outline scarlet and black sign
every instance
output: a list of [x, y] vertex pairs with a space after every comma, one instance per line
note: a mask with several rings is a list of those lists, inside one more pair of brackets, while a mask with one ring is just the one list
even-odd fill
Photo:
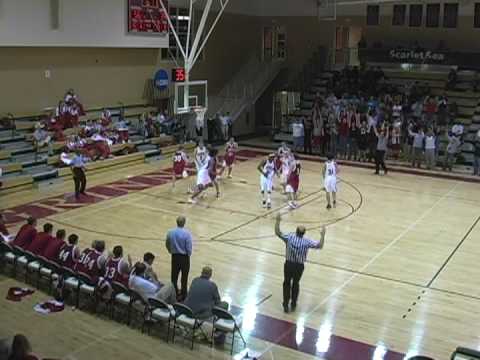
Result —
[[[167, 19], [168, 15], [163, 9], [160, 0], [128, 0], [128, 32], [133, 33], [146, 34], [167, 35], [169, 27]], [[168, 10], [168, 4], [167, 0], [163, 0], [164, 7]]]

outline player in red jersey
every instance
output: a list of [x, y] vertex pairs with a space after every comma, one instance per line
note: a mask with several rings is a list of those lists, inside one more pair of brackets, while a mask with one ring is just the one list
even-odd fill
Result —
[[188, 162], [188, 157], [184, 150], [184, 146], [180, 145], [175, 153], [173, 157], [173, 168], [172, 183], [172, 187], [175, 187], [176, 181], [179, 178], [185, 178], [189, 175], [188, 174], [186, 170], [186, 166]]
[[106, 257], [104, 253], [105, 247], [105, 241], [97, 240], [92, 243], [92, 248], [88, 248], [84, 250], [81, 254], [79, 259], [74, 268], [76, 272], [81, 272], [89, 276], [92, 281], [96, 283], [99, 277], [103, 272], [105, 265], [106, 261]]
[[111, 282], [117, 282], [127, 287], [130, 273], [132, 266], [132, 262], [130, 257], [128, 254], [127, 259], [124, 259], [123, 254], [123, 250], [122, 246], [115, 246], [113, 250], [113, 256], [109, 257], [106, 263], [105, 268], [105, 274], [101, 279], [99, 283], [99, 287], [105, 289], [104, 297], [109, 298], [111, 293]]
[[73, 270], [80, 257], [80, 250], [78, 246], [77, 247], [78, 241], [78, 235], [74, 234], [70, 234], [68, 238], [68, 242], [60, 251], [57, 262], [60, 266], [68, 268]]
[[238, 144], [235, 141], [233, 137], [229, 139], [229, 140], [226, 144], [226, 148], [223, 165], [220, 173], [220, 177], [224, 173], [225, 169], [228, 169], [227, 174], [227, 178], [232, 178], [232, 172], [233, 168], [236, 158], [236, 152], [238, 148]]
[[291, 167], [287, 181], [286, 190], [288, 197], [288, 205], [292, 210], [298, 207], [297, 202], [296, 204], [300, 180], [300, 176], [301, 166], [300, 162], [296, 156], [293, 156], [295, 160], [291, 162]]

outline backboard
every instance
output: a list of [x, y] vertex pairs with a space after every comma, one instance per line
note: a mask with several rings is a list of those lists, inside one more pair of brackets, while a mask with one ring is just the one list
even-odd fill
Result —
[[195, 109], [208, 109], [208, 80], [201, 80], [199, 81], [194, 81], [179, 83], [175, 83], [174, 106], [174, 110], [175, 114], [182, 114], [189, 113]]

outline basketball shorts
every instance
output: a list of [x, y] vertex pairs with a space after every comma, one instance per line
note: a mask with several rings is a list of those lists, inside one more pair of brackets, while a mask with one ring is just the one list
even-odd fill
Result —
[[260, 187], [262, 192], [272, 192], [273, 184], [273, 178], [268, 178], [262, 175], [261, 174], [260, 181]]
[[325, 178], [324, 184], [326, 192], [330, 193], [335, 192], [337, 192], [337, 181], [336, 177], [330, 176]]

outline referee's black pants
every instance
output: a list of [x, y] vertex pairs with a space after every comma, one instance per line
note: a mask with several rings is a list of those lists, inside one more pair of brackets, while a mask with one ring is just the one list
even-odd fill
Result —
[[300, 288], [299, 286], [299, 282], [302, 276], [304, 269], [304, 264], [297, 263], [286, 261], [284, 264], [284, 271], [283, 294], [283, 305], [287, 307], [291, 299], [292, 306], [296, 306]]
[[[180, 295], [181, 300], [185, 299], [187, 295], [188, 280], [188, 276], [190, 268], [190, 258], [188, 255], [178, 254], [172, 254], [171, 269], [171, 281], [175, 287], [176, 293]], [[178, 278], [181, 271], [181, 288], [179, 293], [177, 282], [178, 284]]]
[[84, 170], [81, 168], [77, 167], [73, 167], [72, 170], [73, 174], [73, 178], [75, 186], [75, 195], [78, 199], [80, 193], [84, 193], [86, 188], [86, 182], [87, 182]]

